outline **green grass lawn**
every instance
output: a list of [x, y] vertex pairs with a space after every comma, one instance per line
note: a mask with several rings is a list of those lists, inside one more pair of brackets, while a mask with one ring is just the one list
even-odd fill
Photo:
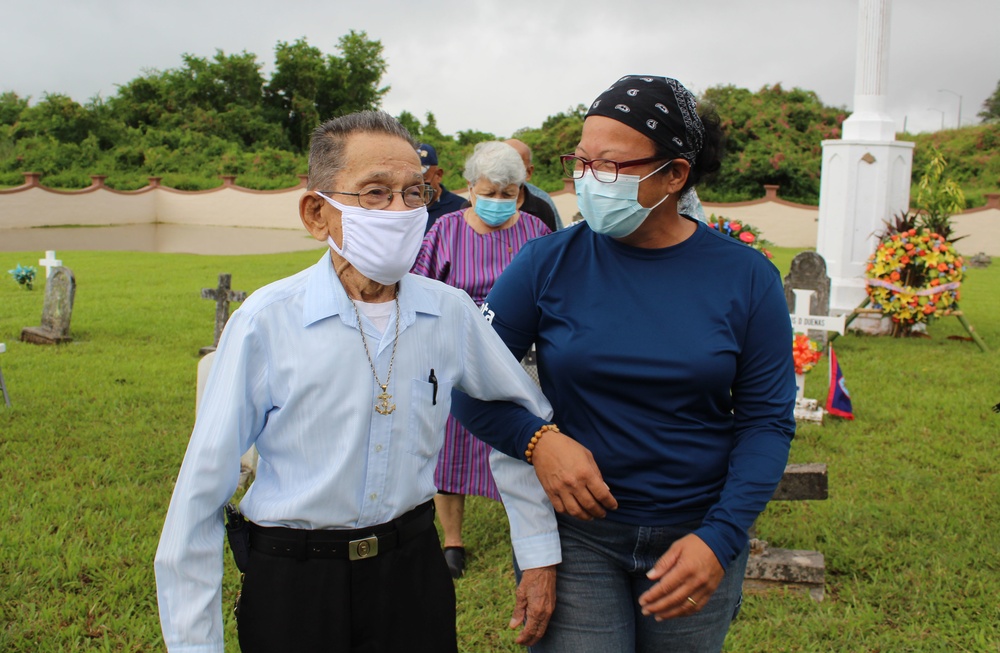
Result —
[[[233, 274], [233, 288], [249, 291], [312, 264], [320, 251], [241, 257], [59, 251], [59, 256], [75, 273], [78, 284], [70, 344], [54, 347], [31, 346], [17, 341], [21, 327], [39, 324], [45, 280], [28, 293], [4, 274], [0, 281], [0, 341], [8, 346], [0, 361], [14, 405], [0, 408], [0, 651], [163, 651], [156, 608], [152, 560], [170, 494], [193, 421], [197, 353], [213, 337], [214, 303], [199, 298], [200, 288], [214, 287], [220, 271]], [[854, 422], [828, 418], [826, 426], [801, 426], [791, 451], [792, 462], [827, 462], [830, 479], [829, 501], [772, 504], [758, 522], [758, 535], [777, 547], [820, 550], [827, 561], [826, 599], [818, 604], [798, 594], [778, 592], [749, 596], [727, 642], [726, 651], [1000, 651], [1000, 416], [989, 409], [1000, 400], [1000, 266], [968, 272], [961, 308], [992, 350], [984, 355], [971, 342], [948, 338], [966, 335], [953, 317], [934, 322], [928, 339], [895, 339], [850, 335], [835, 342], [857, 414]], [[467, 513], [468, 573], [457, 583], [461, 651], [518, 651], [507, 628], [513, 588], [505, 517], [499, 504], [472, 498]], [[807, 378], [806, 396], [826, 399], [826, 357]], [[37, 261], [42, 252], [0, 253], [0, 272]], [[231, 604], [237, 585], [237, 572], [228, 557], [223, 600]], [[778, 249], [776, 263], [785, 271], [795, 251]], [[228, 650], [238, 650], [227, 608]]]

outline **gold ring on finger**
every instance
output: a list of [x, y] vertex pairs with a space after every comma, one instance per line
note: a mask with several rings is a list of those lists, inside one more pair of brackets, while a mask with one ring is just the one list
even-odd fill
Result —
[[692, 606], [696, 607], [698, 606], [698, 602], [693, 599], [693, 598], [689, 596], [688, 595], [687, 600]]

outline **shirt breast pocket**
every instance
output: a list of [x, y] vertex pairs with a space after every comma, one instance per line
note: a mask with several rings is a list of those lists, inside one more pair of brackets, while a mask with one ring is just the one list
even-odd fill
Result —
[[443, 444], [445, 427], [449, 414], [452, 384], [445, 381], [435, 383], [414, 379], [411, 383], [411, 401], [407, 442], [405, 448], [410, 453], [426, 458], [436, 457]]

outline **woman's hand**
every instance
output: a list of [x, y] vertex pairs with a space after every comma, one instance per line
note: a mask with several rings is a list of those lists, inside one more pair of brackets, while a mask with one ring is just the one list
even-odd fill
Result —
[[638, 599], [644, 615], [652, 615], [658, 620], [693, 614], [702, 609], [723, 579], [725, 572], [714, 553], [700, 538], [691, 533], [675, 542], [646, 575], [657, 583]]
[[584, 520], [604, 517], [607, 510], [617, 509], [618, 505], [603, 478], [590, 451], [578, 442], [558, 431], [546, 431], [537, 443], [532, 455], [532, 461], [537, 476], [556, 511]]

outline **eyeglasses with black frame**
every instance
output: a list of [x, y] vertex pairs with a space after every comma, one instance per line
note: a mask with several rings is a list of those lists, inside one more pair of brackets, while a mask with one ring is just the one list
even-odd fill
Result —
[[379, 210], [387, 208], [391, 204], [395, 193], [401, 194], [405, 205], [411, 208], [417, 208], [428, 205], [434, 196], [434, 188], [427, 184], [417, 184], [401, 190], [393, 190], [384, 186], [373, 186], [359, 192], [326, 191], [322, 190], [317, 192], [327, 195], [345, 195], [357, 197], [360, 207], [371, 210]]
[[620, 162], [607, 159], [589, 160], [570, 154], [560, 156], [565, 175], [573, 179], [582, 179], [588, 166], [596, 180], [605, 183], [612, 183], [617, 180], [620, 169], [660, 161], [666, 161], [670, 157], [651, 157]]

